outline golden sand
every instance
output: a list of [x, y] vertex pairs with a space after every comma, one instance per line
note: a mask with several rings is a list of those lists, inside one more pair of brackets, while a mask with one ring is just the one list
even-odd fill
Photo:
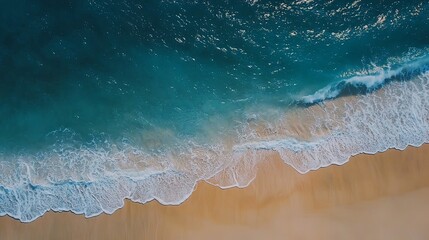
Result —
[[154, 201], [144, 205], [127, 202], [124, 208], [119, 210], [112, 215], [103, 215], [89, 219], [70, 213], [48, 213], [31, 223], [22, 223], [9, 217], [0, 217], [0, 240], [15, 239], [330, 239], [429, 239], [429, 144], [418, 148], [409, 147], [404, 151], [392, 150], [374, 155], [359, 155], [343, 166], [332, 166], [302, 175], [280, 161], [277, 156], [272, 156], [259, 165], [258, 176], [248, 188], [223, 190], [202, 182], [188, 200], [179, 206], [164, 206]]

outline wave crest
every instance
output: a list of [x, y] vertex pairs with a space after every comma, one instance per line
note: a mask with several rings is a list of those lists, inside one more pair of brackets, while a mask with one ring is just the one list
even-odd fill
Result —
[[402, 81], [405, 79], [412, 79], [413, 75], [414, 77], [427, 70], [427, 65], [429, 62], [429, 57], [423, 57], [423, 58], [409, 62], [398, 67], [394, 68], [390, 67], [384, 68], [377, 68], [374, 74], [368, 75], [359, 75], [351, 77], [329, 85], [317, 91], [313, 94], [305, 96], [298, 100], [298, 103], [304, 105], [309, 105], [338, 97], [368, 93], [378, 89], [384, 84], [393, 81]]

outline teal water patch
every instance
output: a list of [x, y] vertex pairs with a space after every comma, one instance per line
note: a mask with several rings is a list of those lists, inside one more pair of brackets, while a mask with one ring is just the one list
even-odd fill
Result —
[[148, 1], [93, 1], [50, 3], [19, 1], [3, 5], [1, 26], [2, 44], [1, 66], [3, 78], [1, 114], [8, 118], [2, 118], [0, 142], [3, 149], [39, 149], [50, 145], [55, 141], [47, 136], [50, 132], [65, 129], [73, 130], [80, 141], [87, 142], [100, 135], [115, 140], [131, 137], [131, 133], [156, 129], [168, 129], [176, 135], [195, 136], [208, 119], [218, 116], [227, 117], [224, 122], [241, 117], [243, 109], [259, 104], [287, 106], [296, 95], [310, 94], [334, 81], [344, 78], [340, 75], [353, 68], [360, 69], [375, 64], [385, 64], [388, 58], [410, 52], [410, 48], [421, 49], [428, 43], [427, 22], [427, 3], [416, 1], [412, 3], [400, 1], [393, 3], [357, 1], [353, 3], [337, 1], [323, 4], [310, 1], [296, 1], [289, 4], [269, 1], [248, 2], [244, 1], [187, 3]]

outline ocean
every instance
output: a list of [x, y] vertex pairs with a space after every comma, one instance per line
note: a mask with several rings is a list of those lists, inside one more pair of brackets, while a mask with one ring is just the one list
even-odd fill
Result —
[[344, 164], [352, 156], [362, 153], [376, 153], [392, 148], [403, 149], [408, 146], [418, 146], [429, 141], [429, 3], [425, 1], [313, 0], [279, 1], [237, 0], [233, 1], [121, 0], [42, 1], [34, 0], [18, 0], [3, 3], [0, 12], [0, 216], [8, 215], [23, 222], [33, 221], [48, 211], [69, 211], [90, 217], [113, 212], [124, 205], [125, 198], [142, 204], [155, 199], [163, 204], [180, 204], [190, 196], [198, 181], [206, 181], [221, 188], [246, 187], [256, 176], [257, 165], [269, 154], [279, 154], [283, 161], [301, 173], [335, 164]]

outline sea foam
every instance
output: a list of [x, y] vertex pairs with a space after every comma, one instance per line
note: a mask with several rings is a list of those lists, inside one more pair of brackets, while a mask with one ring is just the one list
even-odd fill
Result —
[[418, 74], [425, 71], [427, 68], [427, 64], [429, 61], [429, 57], [423, 57], [416, 60], [405, 63], [399, 66], [394, 67], [390, 66], [386, 67], [375, 67], [373, 74], [358, 75], [335, 82], [321, 89], [310, 95], [302, 97], [299, 101], [305, 104], [312, 104], [326, 100], [335, 98], [342, 94], [365, 93], [372, 91], [379, 88], [385, 83], [396, 80], [403, 80], [403, 75], [409, 75]]
[[[24, 222], [32, 221], [48, 211], [69, 211], [91, 217], [104, 212], [109, 214], [122, 207], [125, 199], [141, 203], [156, 200], [163, 204], [179, 204], [188, 198], [195, 188], [196, 182], [203, 180], [223, 188], [247, 186], [256, 176], [257, 164], [263, 160], [267, 152], [279, 154], [283, 161], [302, 173], [335, 164], [341, 165], [354, 155], [361, 153], [376, 153], [391, 148], [403, 149], [409, 145], [418, 146], [429, 141], [429, 72], [422, 71], [406, 81], [392, 81], [376, 91], [362, 95], [353, 95], [324, 101], [306, 107], [298, 106], [283, 113], [278, 118], [265, 121], [252, 119], [242, 125], [231, 138], [211, 145], [198, 144], [190, 140], [178, 147], [162, 153], [147, 153], [135, 146], [125, 144], [118, 146], [111, 144], [75, 147], [59, 145], [52, 150], [33, 155], [1, 155], [0, 168], [0, 215], [8, 215]], [[384, 74], [384, 78], [391, 78], [405, 71], [404, 68]], [[385, 81], [375, 81], [372, 86]], [[345, 81], [353, 83], [353, 78]]]

